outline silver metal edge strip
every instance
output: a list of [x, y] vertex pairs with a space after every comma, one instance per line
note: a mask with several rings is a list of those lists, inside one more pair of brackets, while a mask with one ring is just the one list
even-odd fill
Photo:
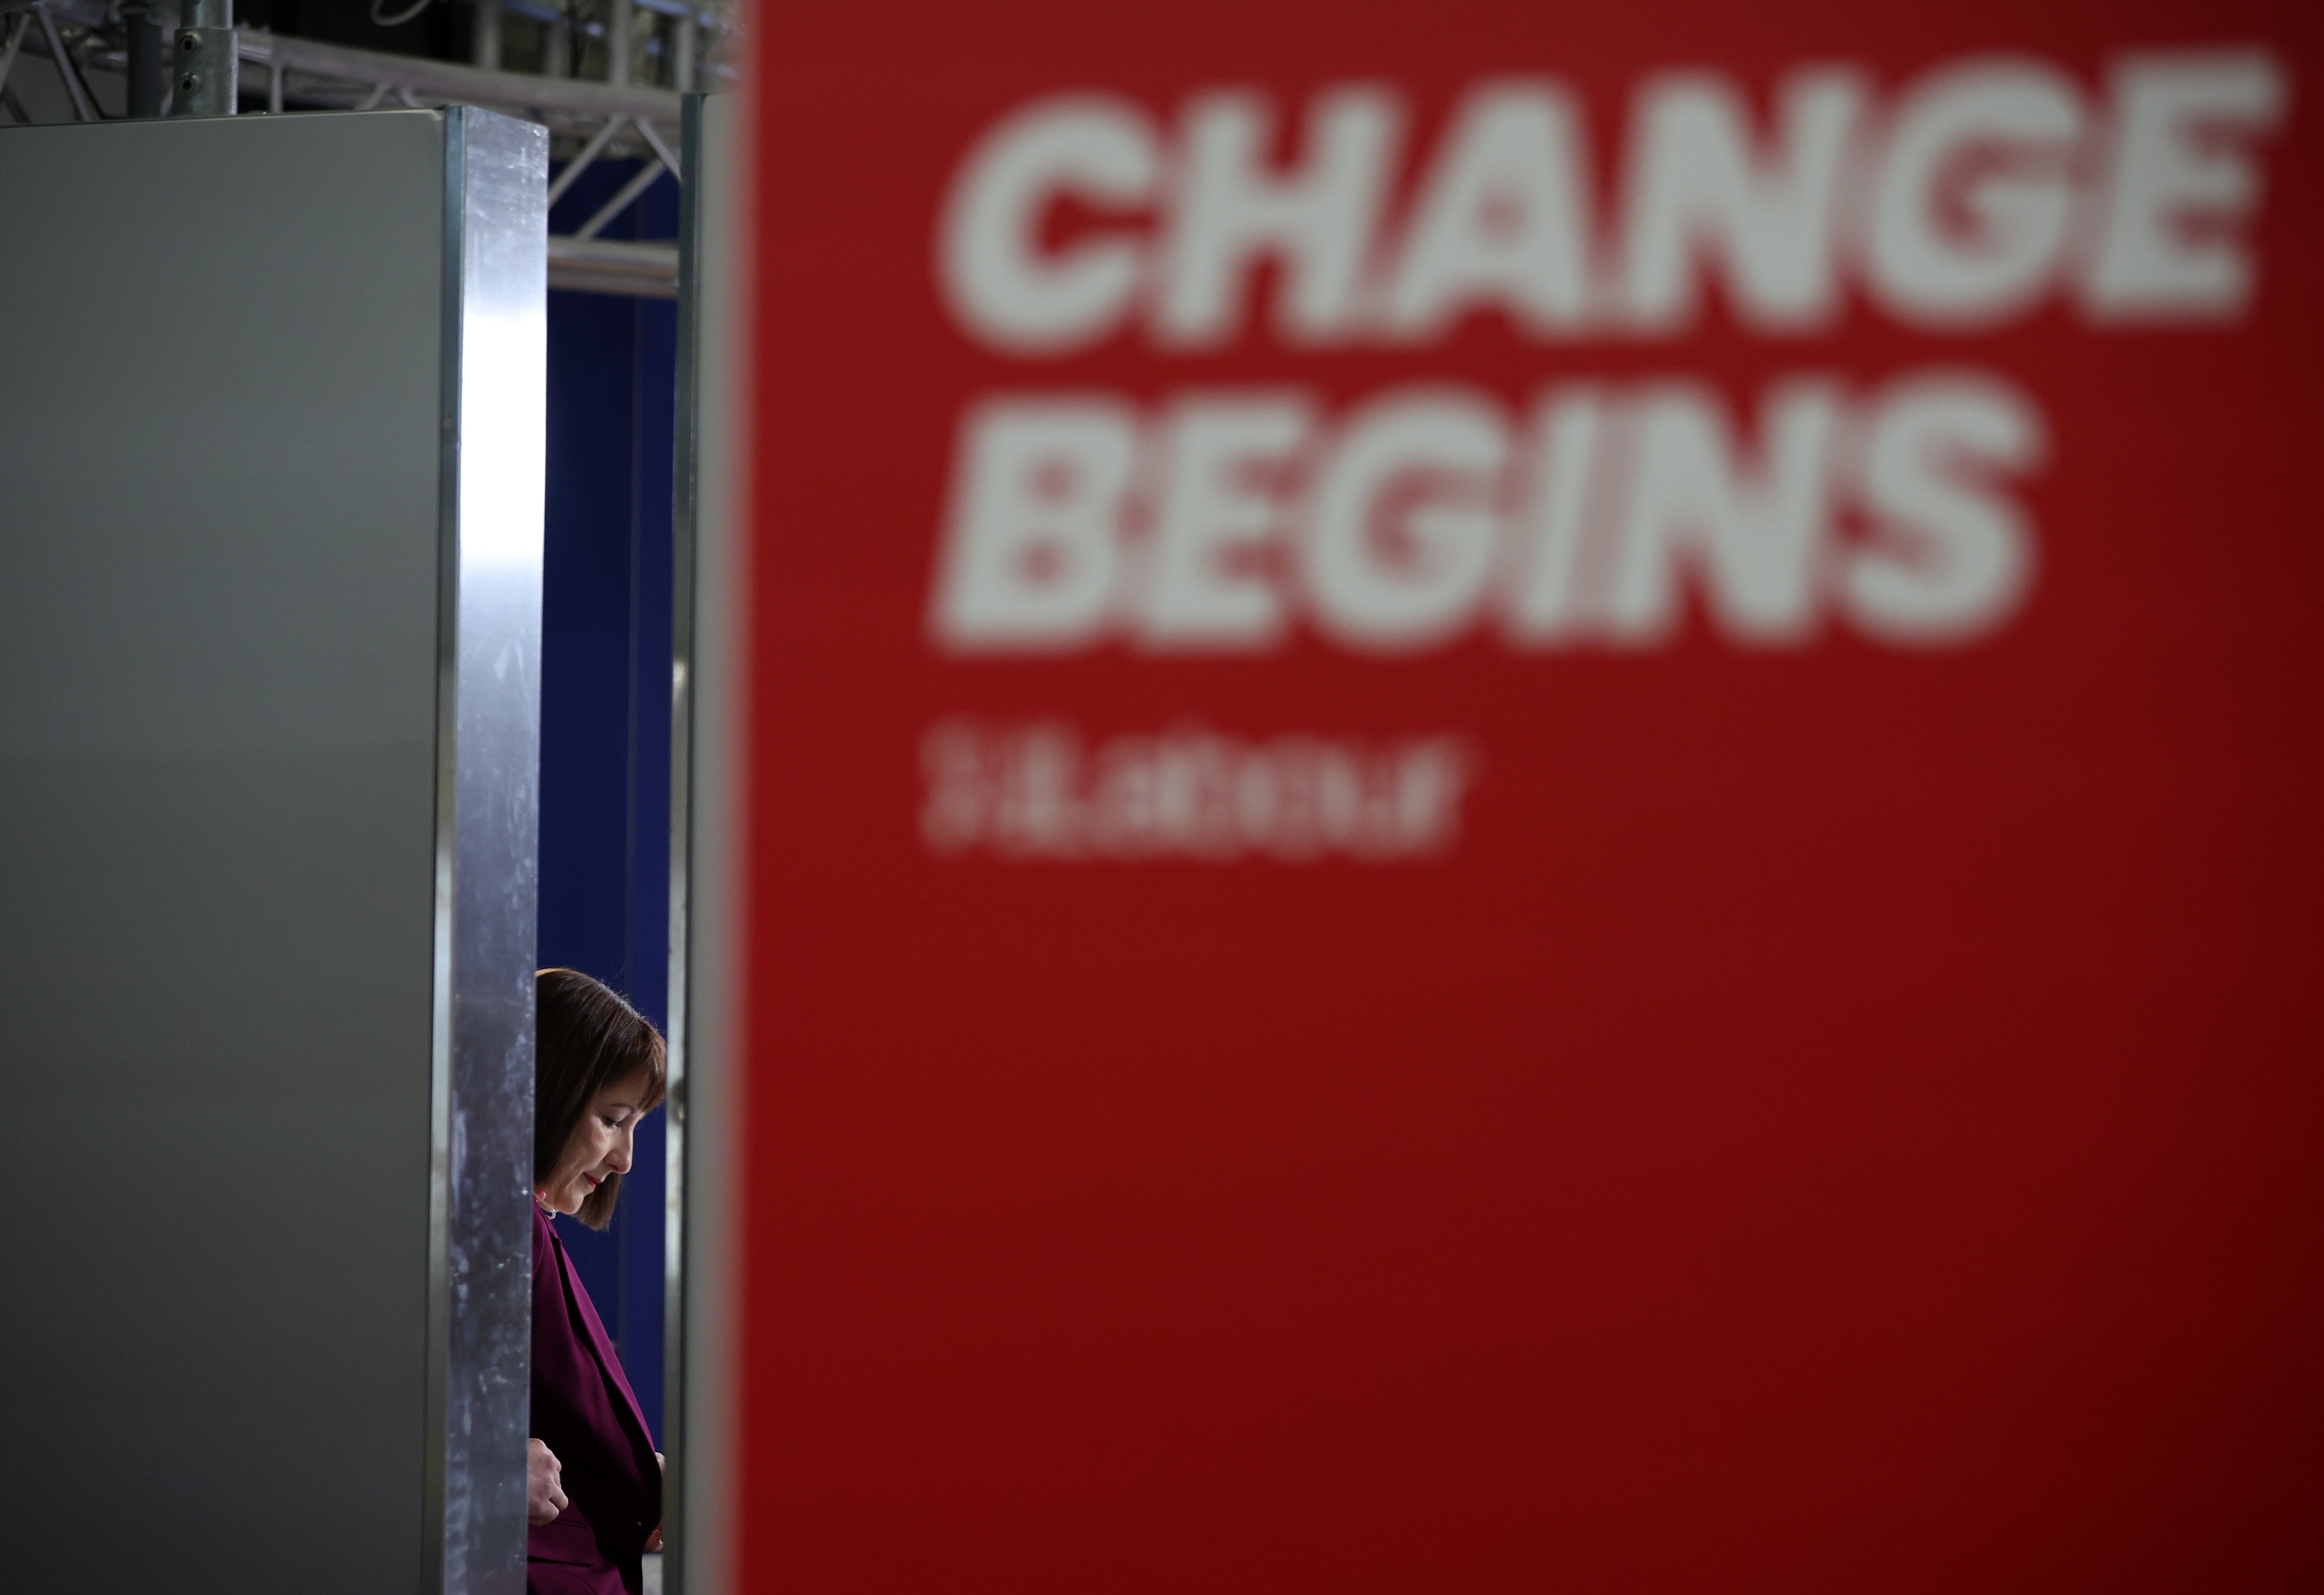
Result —
[[456, 106], [445, 111], [443, 447], [439, 493], [438, 722], [424, 1546], [423, 1589], [445, 1595], [521, 1595], [525, 1583], [525, 1439], [529, 1427], [534, 957], [537, 943], [541, 529], [546, 419], [546, 131], [493, 113]]
[[671, 980], [674, 1068], [683, 1070], [683, 1096], [669, 1120], [672, 1198], [666, 1422], [673, 1424], [666, 1595], [724, 1595], [735, 1586], [733, 1471], [738, 1456], [735, 1292], [740, 1186], [733, 1176], [743, 1086], [740, 964], [742, 939], [742, 764], [748, 684], [742, 622], [746, 573], [744, 450], [749, 353], [747, 106], [742, 96], [689, 97], [684, 125], [687, 183], [682, 201], [676, 604]]
[[466, 199], [463, 119], [447, 115], [444, 124], [444, 190], [440, 342], [436, 756], [427, 1317], [423, 1470], [422, 1590], [439, 1595], [447, 1589], [447, 1480], [451, 1301], [450, 1251], [456, 872], [457, 842], [460, 383]]
[[[697, 473], [699, 291], [695, 245], [699, 223], [698, 184], [681, 186], [673, 484], [673, 595], [667, 1018], [668, 1084], [665, 1116], [664, 1280], [664, 1509], [666, 1525], [683, 1524], [687, 1459], [687, 1332], [685, 1252], [687, 1166], [686, 1153], [689, 1058], [689, 957], [690, 787]], [[687, 96], [681, 106], [682, 161], [700, 175], [700, 96]], [[678, 1595], [684, 1587], [684, 1533], [666, 1534], [663, 1595]]]

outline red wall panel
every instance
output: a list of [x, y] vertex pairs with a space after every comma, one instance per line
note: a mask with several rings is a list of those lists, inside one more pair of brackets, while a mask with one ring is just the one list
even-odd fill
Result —
[[[2316, 387], [2324, 263], [2316, 14], [2295, 5], [1338, 5], [770, 7], [757, 18], [757, 316], [740, 1553], [749, 1590], [2296, 1590], [2322, 1576], [2324, 949], [2324, 547]], [[1301, 324], [1284, 310], [1331, 244], [1228, 255], [1236, 329], [1189, 339], [1167, 307], [1198, 300], [1204, 97], [1235, 89], [1275, 120], [1247, 189], [1313, 172], [1318, 99], [1356, 84], [1387, 109], [1350, 291]], [[1479, 281], [1432, 330], [1397, 326], [1430, 200], [1450, 207], [1461, 107], [1503, 88], [1516, 134], [1460, 246]], [[1602, 401], [1566, 624], [1545, 639], [1512, 619], [1547, 544], [1543, 405], [1587, 391]], [[1095, 97], [1021, 213], [973, 187], [975, 152], [1062, 95]], [[1296, 438], [1194, 472], [1188, 407], [1281, 403]], [[1976, 71], [1944, 171], [1887, 216], [1915, 106]], [[1115, 456], [1043, 433], [1016, 475], [976, 429], [994, 404], [1081, 417]], [[1571, 109], [1579, 216], [1544, 218], [1537, 117]], [[1002, 273], [982, 311], [946, 217], [997, 205]], [[1747, 136], [1652, 167], [1652, 126], [1726, 105]], [[1800, 73], [1839, 67], [1836, 176], [1817, 179]], [[1157, 618], [1173, 537], [1221, 630], [1194, 639]], [[1076, 312], [1056, 277], [1113, 242], [1134, 274]], [[1650, 251], [1660, 203], [1694, 305], [1657, 317]], [[1969, 417], [1907, 436], [1901, 398], [1950, 383]], [[1064, 334], [995, 335], [1012, 281]], [[1914, 276], [1915, 217], [1971, 287]], [[1862, 590], [1885, 560], [1921, 632]], [[1406, 450], [1362, 496], [1357, 447]], [[1379, 403], [1404, 403], [1416, 432], [1362, 431]], [[1582, 299], [1558, 300], [1562, 246], [1582, 260]], [[981, 557], [1002, 598], [954, 590]], [[1789, 443], [1769, 396], [1805, 392]], [[1758, 163], [1722, 189], [1722, 148]]]

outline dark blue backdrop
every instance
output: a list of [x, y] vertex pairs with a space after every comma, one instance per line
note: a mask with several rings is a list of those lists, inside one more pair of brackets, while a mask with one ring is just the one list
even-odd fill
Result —
[[[549, 296], [548, 410], [540, 833], [540, 963], [583, 970], [622, 991], [659, 1027], [666, 1022], [675, 308], [671, 302], [555, 291]], [[611, 1227], [600, 1234], [560, 1217], [560, 1233], [615, 1342], [658, 1443], [662, 1433], [663, 1115], [657, 1111], [638, 1129], [635, 1163]], [[551, 214], [551, 231], [567, 233], [583, 224], [638, 169], [633, 161], [600, 161], [586, 172]], [[677, 185], [665, 176], [603, 235], [664, 239], [677, 234]]]

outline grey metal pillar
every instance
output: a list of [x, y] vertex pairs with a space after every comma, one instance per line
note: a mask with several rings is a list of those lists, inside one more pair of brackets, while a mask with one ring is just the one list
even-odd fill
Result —
[[744, 130], [739, 97], [689, 95], [685, 103], [676, 463], [669, 1028], [665, 1295], [666, 1577], [669, 1595], [723, 1595], [733, 1587], [735, 1411], [731, 1179], [741, 1039], [737, 1025], [742, 816], [738, 800], [743, 690], [743, 479], [750, 453], [742, 396], [746, 389], [748, 286], [742, 266], [747, 216], [742, 181]]
[[607, 57], [607, 82], [616, 86], [626, 86], [631, 82], [632, 74], [632, 55], [635, 40], [634, 7], [632, 0], [608, 0], [606, 28]]
[[181, 0], [181, 25], [175, 42], [175, 97], [171, 115], [180, 117], [212, 117], [235, 115], [238, 108], [239, 60], [233, 16], [233, 0]]
[[125, 111], [131, 118], [152, 118], [161, 115], [168, 90], [172, 27], [177, 13], [171, 0], [131, 0], [121, 8], [125, 37]]
[[543, 61], [540, 73], [547, 78], [562, 78], [573, 76], [576, 51], [575, 45], [575, 20], [569, 5], [561, 11], [557, 19], [545, 24]]
[[[17, 1219], [0, 1257], [0, 1526], [11, 1590], [227, 1589], [288, 1595], [522, 1595], [546, 286], [544, 129], [476, 111], [108, 122], [14, 130], [0, 144], [11, 243], [0, 252], [0, 301], [17, 307], [10, 358], [40, 380], [0, 384], [0, 1000], [9, 1017], [0, 1083], [21, 1127], [10, 1148]], [[165, 290], [152, 277], [153, 240], [168, 240]]]
[[502, 28], [503, 11], [503, 0], [475, 0], [473, 14], [472, 64], [485, 70], [500, 70], [502, 66]]
[[689, 10], [677, 18], [672, 32], [672, 87], [681, 94], [693, 93], [696, 87], [696, 69], [699, 41], [699, 24], [695, 14]]

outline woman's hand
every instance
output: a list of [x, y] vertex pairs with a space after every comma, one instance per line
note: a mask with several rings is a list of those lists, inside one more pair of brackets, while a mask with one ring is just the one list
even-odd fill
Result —
[[[663, 1526], [658, 1524], [641, 1549], [646, 1553], [655, 1553], [663, 1550]], [[658, 1465], [666, 1472], [666, 1461], [663, 1454], [656, 1451], [655, 1455]]]
[[535, 1437], [528, 1442], [528, 1516], [530, 1524], [536, 1526], [552, 1523], [569, 1502], [561, 1487], [561, 1464], [546, 1444]]

